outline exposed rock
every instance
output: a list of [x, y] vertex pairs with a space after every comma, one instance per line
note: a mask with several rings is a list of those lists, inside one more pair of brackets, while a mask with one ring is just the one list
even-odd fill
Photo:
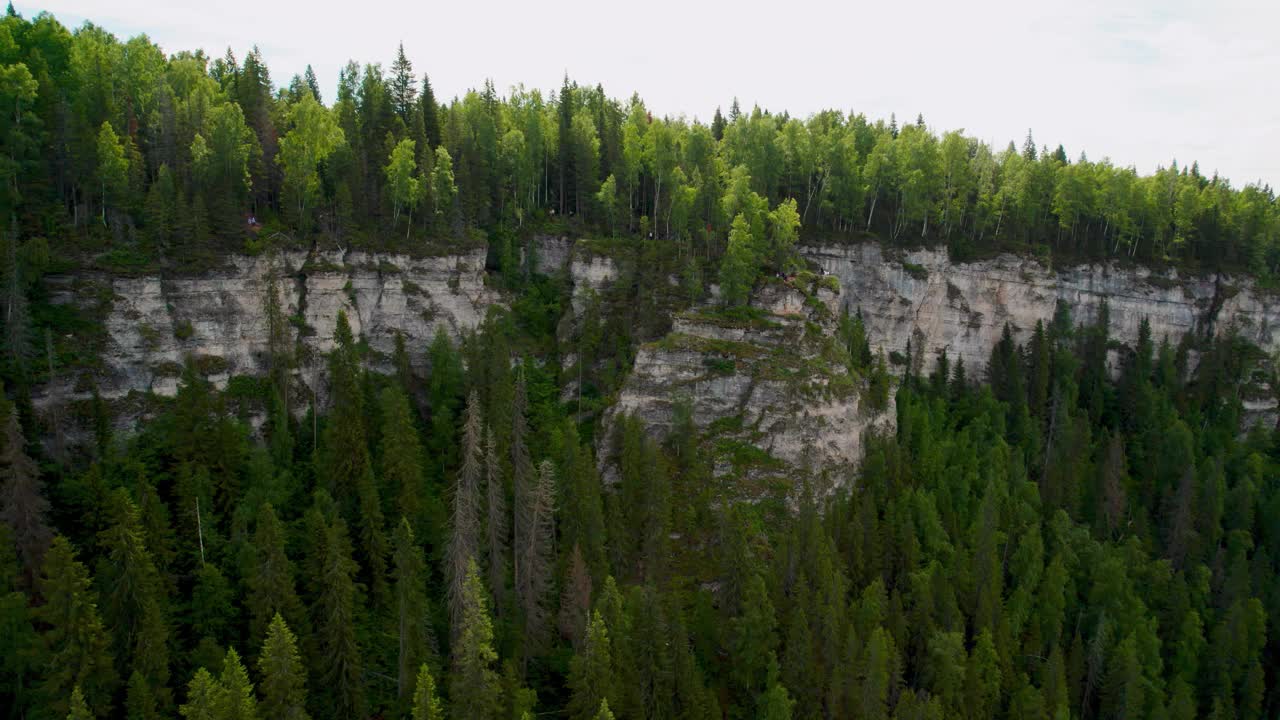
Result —
[[[862, 310], [872, 347], [901, 352], [918, 333], [927, 366], [944, 347], [952, 359], [962, 358], [971, 375], [980, 373], [1006, 322], [1024, 342], [1038, 320], [1050, 320], [1059, 301], [1067, 303], [1077, 323], [1092, 321], [1103, 298], [1110, 303], [1112, 337], [1132, 345], [1142, 318], [1149, 318], [1154, 338], [1176, 342], [1187, 333], [1223, 333], [1230, 327], [1271, 355], [1280, 351], [1280, 298], [1242, 277], [1180, 275], [1118, 265], [1085, 265], [1055, 271], [1031, 259], [1008, 255], [973, 263], [950, 263], [945, 251], [921, 250], [898, 253], [871, 242], [849, 245], [812, 245], [802, 249], [803, 256], [840, 280], [841, 292], [786, 289], [773, 281], [752, 301], [759, 321], [735, 323], [706, 308], [676, 316], [665, 339], [640, 347], [633, 372], [610, 417], [621, 411], [639, 413], [656, 436], [670, 428], [677, 399], [688, 398], [698, 427], [716, 427], [725, 448], [754, 447], [761, 461], [746, 476], [809, 465], [834, 479], [860, 458], [863, 430], [889, 419], [864, 414], [857, 389], [834, 383], [835, 365], [822, 352], [834, 332], [831, 314], [840, 307]], [[136, 415], [139, 395], [172, 396], [188, 356], [219, 387], [238, 375], [264, 376], [269, 364], [268, 290], [274, 283], [289, 345], [298, 352], [297, 381], [311, 387], [323, 379], [323, 355], [331, 349], [337, 313], [345, 309], [354, 331], [369, 343], [375, 368], [388, 369], [396, 331], [403, 333], [413, 361], [419, 363], [438, 326], [455, 337], [480, 323], [488, 307], [503, 300], [485, 281], [485, 248], [425, 259], [383, 254], [289, 252], [257, 257], [230, 256], [220, 268], [203, 274], [132, 277], [87, 273], [46, 280], [53, 301], [77, 304], [102, 321], [101, 364], [92, 377], [103, 397]], [[561, 339], [575, 336], [591, 291], [603, 293], [622, 275], [608, 244], [543, 236], [534, 240], [537, 271], [563, 275], [572, 286], [572, 304], [560, 326]], [[45, 408], [88, 399], [91, 385], [81, 376], [65, 377], [35, 393], [36, 406]], [[1277, 404], [1264, 372], [1257, 372], [1245, 397], [1248, 421], [1276, 423]], [[825, 341], [805, 330], [811, 322]], [[574, 363], [572, 355], [560, 358], [566, 368]], [[561, 390], [572, 398], [571, 380]]]
[[931, 366], [938, 352], [945, 348], [952, 361], [960, 357], [972, 372], [984, 368], [1006, 322], [1011, 326], [1015, 340], [1025, 343], [1038, 320], [1051, 321], [1059, 300], [1069, 305], [1075, 323], [1092, 322], [1104, 298], [1109, 303], [1111, 336], [1130, 346], [1137, 338], [1141, 321], [1147, 317], [1156, 343], [1165, 337], [1175, 344], [1188, 332], [1222, 332], [1234, 326], [1242, 336], [1271, 354], [1280, 349], [1280, 338], [1272, 330], [1280, 326], [1280, 297], [1257, 290], [1251, 280], [1243, 278], [1158, 275], [1149, 269], [1093, 264], [1054, 271], [1029, 258], [1004, 255], [978, 263], [951, 263], [945, 250], [916, 250], [897, 258], [890, 255], [876, 242], [851, 245], [821, 245], [802, 248], [804, 256], [841, 280], [840, 303], [851, 312], [861, 307], [872, 347], [901, 353], [917, 328], [924, 337], [926, 367]]
[[751, 495], [758, 482], [807, 470], [823, 490], [845, 483], [861, 457], [864, 434], [871, 428], [891, 428], [895, 419], [891, 411], [871, 411], [863, 402], [863, 384], [850, 376], [834, 340], [836, 295], [827, 289], [798, 288], [773, 280], [753, 297], [749, 311], [736, 313], [705, 307], [678, 315], [668, 336], [640, 348], [631, 374], [604, 422], [607, 429], [622, 412], [639, 418], [654, 437], [663, 438], [671, 432], [680, 404], [685, 404], [696, 427], [706, 433], [705, 449], [712, 454], [717, 476], [735, 475], [734, 493]]
[[[94, 277], [98, 285], [109, 285], [112, 297], [104, 321], [107, 336], [102, 370], [95, 379], [101, 396], [112, 401], [136, 392], [175, 395], [182, 363], [189, 357], [199, 359], [202, 370], [220, 388], [234, 375], [262, 376], [268, 370], [270, 344], [268, 294], [274, 284], [289, 343], [297, 348], [299, 381], [312, 386], [321, 375], [324, 354], [331, 350], [338, 311], [346, 310], [353, 332], [364, 338], [375, 353], [375, 364], [386, 368], [397, 331], [403, 333], [412, 359], [421, 363], [424, 349], [441, 326], [454, 337], [480, 323], [487, 308], [501, 298], [484, 284], [484, 249], [463, 254], [421, 258], [396, 255], [291, 252], [259, 257], [229, 256], [223, 268], [197, 276]], [[65, 386], [46, 391], [39, 399], [63, 402], [87, 398], [87, 390]], [[65, 292], [59, 300], [87, 304], [92, 299]]]

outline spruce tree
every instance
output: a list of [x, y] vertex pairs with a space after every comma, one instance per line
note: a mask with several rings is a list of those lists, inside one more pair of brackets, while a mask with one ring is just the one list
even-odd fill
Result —
[[114, 653], [117, 658], [128, 658], [128, 666], [141, 671], [154, 692], [165, 694], [169, 677], [168, 624], [162, 604], [163, 598], [159, 576], [145, 543], [137, 508], [122, 487], [110, 498], [108, 514], [111, 518], [111, 526], [100, 534], [99, 541], [104, 552], [99, 562], [97, 576], [104, 590], [103, 618], [114, 630]]
[[408, 709], [413, 694], [414, 670], [425, 662], [431, 646], [429, 609], [426, 591], [426, 561], [407, 520], [403, 518], [394, 535], [394, 594], [396, 602], [396, 632], [399, 639], [397, 683], [399, 700]]
[[248, 592], [246, 597], [249, 613], [250, 643], [260, 643], [275, 615], [280, 614], [294, 627], [305, 628], [306, 613], [295, 586], [293, 565], [285, 551], [284, 531], [271, 504], [265, 502], [259, 509], [252, 546], [256, 557], [247, 578]]
[[442, 140], [441, 127], [436, 100], [428, 76], [423, 74], [421, 92], [419, 98], [419, 103], [423, 119], [426, 137], [431, 148], [437, 147]]
[[310, 720], [306, 708], [306, 675], [298, 650], [295, 637], [281, 614], [276, 612], [268, 627], [257, 665], [260, 678], [258, 688], [261, 699], [259, 710], [262, 717], [273, 720]]
[[435, 681], [427, 664], [423, 663], [418, 672], [415, 684], [411, 716], [412, 720], [444, 720], [444, 711], [437, 693]]
[[497, 455], [496, 441], [491, 430], [486, 435], [486, 453], [485, 457], [486, 479], [486, 549], [489, 587], [493, 597], [495, 616], [500, 619], [505, 615], [507, 603], [507, 582], [509, 567], [509, 555], [508, 536], [510, 524], [501, 464]]
[[571, 552], [561, 595], [558, 625], [561, 636], [569, 640], [575, 650], [579, 650], [586, 631], [592, 591], [592, 580], [579, 546], [575, 544]]
[[403, 391], [391, 385], [383, 390], [381, 397], [381, 411], [382, 427], [380, 451], [380, 462], [381, 478], [384, 486], [395, 495], [398, 514], [410, 520], [412, 526], [418, 531], [422, 530], [423, 517], [422, 498], [425, 490], [421, 443], [413, 419], [408, 400]]
[[473, 389], [468, 399], [463, 434], [463, 451], [462, 466], [458, 471], [453, 493], [452, 524], [446, 563], [446, 577], [449, 584], [447, 598], [449, 603], [451, 623], [456, 637], [462, 625], [468, 567], [475, 562], [479, 552], [480, 486], [482, 469], [481, 446], [482, 423], [478, 397]]
[[66, 716], [67, 720], [94, 720], [94, 715], [89, 708], [79, 686], [76, 686], [73, 690], [68, 703], [69, 711]]
[[52, 539], [52, 533], [46, 521], [49, 504], [43, 493], [39, 467], [27, 454], [18, 412], [11, 402], [5, 400], [2, 407], [4, 428], [0, 449], [0, 520], [10, 527], [28, 583], [32, 580], [43, 559], [43, 555]]
[[110, 640], [97, 611], [97, 596], [93, 589], [87, 568], [76, 560], [75, 550], [65, 537], [58, 536], [51, 543], [37, 587], [45, 602], [35, 610], [34, 616], [45, 628], [42, 639], [48, 664], [38, 691], [46, 707], [58, 715], [66, 711], [71, 692], [82, 693], [95, 708], [108, 706], [117, 681], [114, 662], [110, 653]]
[[233, 649], [227, 649], [219, 681], [220, 691], [215, 705], [219, 720], [256, 720], [258, 716], [258, 703], [253, 694], [253, 686], [249, 680], [247, 672], [237, 652]]
[[[796, 703], [789, 695], [786, 689], [777, 678], [779, 673], [776, 658], [772, 658], [770, 662], [766, 689], [761, 695], [757, 703], [756, 717], [760, 720], [790, 720]], [[801, 717], [816, 717], [819, 715], [801, 715]]]
[[751, 576], [746, 585], [740, 614], [731, 621], [729, 629], [733, 662], [730, 672], [732, 683], [739, 703], [745, 707], [750, 707], [759, 693], [766, 689], [766, 676], [777, 645], [775, 613], [762, 576], [757, 573]]
[[396, 57], [391, 66], [391, 76], [388, 83], [388, 89], [391, 101], [396, 111], [405, 122], [409, 122], [409, 114], [412, 109], [417, 98], [417, 83], [412, 69], [412, 65], [405, 54], [402, 42], [398, 48]]
[[325, 429], [323, 476], [328, 478], [328, 488], [343, 510], [344, 517], [355, 518], [370, 587], [376, 599], [385, 599], [388, 544], [385, 533], [381, 502], [375, 481], [367, 437], [364, 395], [360, 378], [360, 361], [346, 312], [339, 310], [335, 328], [335, 347], [329, 358], [330, 381], [332, 386], [332, 411]]
[[513, 577], [517, 595], [523, 610], [526, 602], [526, 591], [531, 581], [528, 552], [533, 541], [533, 494], [536, 481], [535, 472], [528, 445], [528, 429], [527, 420], [528, 404], [524, 368], [518, 374], [511, 409], [511, 428], [509, 442], [513, 512], [512, 534], [513, 538]]
[[159, 720], [160, 716], [157, 707], [156, 697], [149, 687], [145, 678], [139, 671], [135, 670], [131, 675], [127, 685], [125, 705], [127, 720]]
[[549, 595], [552, 585], [552, 565], [555, 556], [554, 545], [555, 522], [554, 503], [556, 494], [554, 470], [550, 461], [544, 460], [539, 466], [535, 485], [531, 488], [526, 500], [529, 504], [526, 514], [529, 527], [524, 546], [519, 549], [524, 573], [518, 589], [524, 626], [524, 636], [527, 654], [537, 655], [546, 649], [550, 627], [548, 616]]
[[592, 613], [581, 648], [574, 657], [570, 666], [569, 684], [572, 694], [567, 708], [568, 716], [574, 720], [591, 720], [602, 702], [606, 702], [611, 697], [618, 698], [615, 694], [619, 679], [614, 674], [614, 662], [609, 631], [598, 609]]
[[180, 706], [179, 711], [180, 715], [187, 720], [222, 720], [219, 706], [221, 701], [222, 689], [217, 681], [208, 670], [202, 667], [198, 669], [188, 686], [186, 703]]
[[499, 679], [493, 668], [498, 656], [493, 647], [493, 629], [484, 595], [484, 589], [476, 562], [472, 558], [467, 566], [463, 589], [460, 624], [453, 648], [453, 671], [450, 689], [450, 699], [454, 715], [479, 720], [493, 720], [497, 714], [499, 691]]
[[364, 688], [361, 653], [355, 630], [355, 604], [357, 563], [351, 558], [351, 547], [345, 524], [341, 519], [335, 519], [324, 532], [318, 581], [321, 590], [312, 609], [319, 650], [319, 676], [331, 707], [339, 717], [362, 717], [364, 710]]

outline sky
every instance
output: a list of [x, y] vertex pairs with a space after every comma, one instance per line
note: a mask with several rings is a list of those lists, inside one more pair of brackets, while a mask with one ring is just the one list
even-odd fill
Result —
[[218, 57], [230, 46], [240, 59], [257, 43], [278, 85], [312, 64], [327, 100], [333, 98], [339, 68], [349, 59], [389, 66], [401, 41], [417, 73], [428, 72], [438, 98], [450, 98], [491, 79], [501, 92], [517, 84], [547, 90], [558, 87], [565, 73], [581, 84], [603, 84], [608, 95], [626, 99], [636, 91], [656, 114], [708, 119], [733, 100], [801, 117], [828, 108], [913, 121], [919, 113], [936, 132], [960, 129], [999, 148], [1032, 132], [1038, 145], [1063, 145], [1071, 158], [1085, 153], [1148, 173], [1176, 159], [1181, 166], [1197, 160], [1203, 173], [1220, 172], [1239, 187], [1258, 180], [1280, 189], [1280, 3], [1275, 0], [1036, 0], [869, 2], [649, 0], [625, 3], [582, 0], [429, 2], [220, 0], [53, 0], [40, 4], [14, 2], [26, 17], [46, 9], [72, 28], [89, 19], [123, 38], [144, 32], [167, 52], [200, 48]]

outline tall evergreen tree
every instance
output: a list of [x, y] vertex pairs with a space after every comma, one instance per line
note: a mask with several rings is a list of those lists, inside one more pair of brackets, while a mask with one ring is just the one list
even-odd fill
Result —
[[491, 429], [486, 435], [485, 467], [486, 471], [486, 512], [485, 523], [488, 584], [494, 601], [495, 617], [502, 618], [506, 610], [508, 574], [510, 568], [509, 545], [509, 531], [510, 527], [506, 489], [503, 482], [502, 466], [498, 457], [495, 437]]
[[258, 688], [261, 698], [259, 710], [262, 717], [278, 720], [310, 720], [306, 707], [305, 673], [294, 635], [280, 613], [275, 613], [268, 627], [257, 665], [260, 678]]
[[484, 589], [476, 562], [473, 558], [468, 564], [463, 589], [460, 625], [453, 648], [453, 670], [450, 688], [451, 705], [456, 716], [488, 720], [496, 718], [498, 709], [499, 681], [493, 666], [498, 657], [493, 647], [493, 628], [486, 604]]
[[478, 558], [480, 538], [480, 485], [482, 470], [481, 441], [482, 425], [478, 396], [473, 389], [468, 398], [463, 431], [462, 464], [458, 471], [453, 493], [451, 528], [446, 566], [446, 576], [449, 584], [447, 595], [453, 632], [455, 636], [461, 631], [465, 601], [465, 592], [467, 569]]
[[97, 708], [107, 708], [118, 680], [110, 650], [110, 639], [97, 611], [97, 595], [93, 589], [87, 568], [77, 560], [74, 548], [65, 537], [58, 536], [51, 543], [37, 587], [45, 602], [35, 610], [34, 616], [44, 627], [42, 638], [46, 663], [38, 693], [45, 706], [57, 717], [66, 711], [73, 691]]
[[426, 660], [431, 646], [429, 609], [426, 591], [426, 561], [407, 520], [403, 518], [394, 535], [394, 592], [396, 603], [397, 634], [399, 638], [398, 669], [398, 694], [401, 702], [407, 710], [413, 697], [414, 671]]
[[27, 454], [17, 409], [6, 399], [0, 411], [4, 414], [3, 444], [0, 448], [0, 520], [10, 527], [25, 574], [30, 582], [42, 562], [44, 552], [52, 539], [52, 532], [46, 521], [49, 508], [48, 500], [44, 497], [39, 468]]
[[245, 600], [249, 610], [249, 638], [255, 643], [265, 636], [275, 616], [281, 613], [294, 627], [305, 628], [305, 610], [296, 590], [293, 565], [285, 551], [284, 531], [271, 504], [265, 503], [259, 508], [252, 546], [256, 557], [247, 577], [248, 593]]
[[427, 664], [423, 663], [419, 669], [415, 683], [411, 716], [412, 720], [444, 720], [445, 716], [441, 702], [437, 694], [435, 681]]
[[524, 637], [527, 654], [537, 655], [546, 649], [550, 627], [548, 616], [549, 592], [551, 588], [551, 565], [554, 559], [554, 499], [556, 495], [554, 470], [550, 461], [545, 460], [539, 465], [536, 483], [530, 488], [525, 500], [529, 505], [524, 512], [528, 526], [523, 545], [518, 548], [519, 566], [522, 570], [517, 588], [524, 625]]
[[219, 681], [220, 692], [215, 705], [219, 720], [256, 720], [258, 716], [258, 703], [253, 694], [253, 686], [237, 652], [233, 649], [227, 649]]
[[602, 702], [606, 702], [611, 697], [616, 698], [616, 686], [620, 679], [614, 676], [614, 661], [608, 628], [598, 610], [592, 613], [581, 648], [572, 660], [570, 667], [569, 684], [572, 694], [567, 710], [569, 717], [575, 720], [591, 720]]
[[353, 560], [345, 523], [340, 519], [335, 519], [324, 532], [318, 578], [321, 591], [312, 609], [313, 623], [319, 642], [318, 673], [331, 706], [339, 717], [362, 717], [365, 704], [362, 653], [356, 636], [355, 613], [357, 563]]
[[117, 658], [129, 658], [128, 666], [141, 672], [154, 692], [165, 694], [169, 677], [169, 632], [159, 575], [145, 543], [137, 508], [123, 488], [116, 490], [109, 500], [110, 527], [101, 533], [99, 540], [104, 551], [99, 563], [97, 577], [105, 592], [103, 610], [104, 619], [114, 630], [114, 653]]
[[417, 82], [413, 72], [412, 65], [405, 55], [403, 43], [398, 46], [397, 55], [391, 66], [391, 75], [388, 85], [388, 89], [392, 103], [396, 111], [407, 124], [409, 120], [409, 115], [412, 110], [417, 99]]
[[382, 391], [381, 402], [382, 428], [380, 454], [382, 483], [396, 498], [396, 505], [400, 515], [408, 519], [413, 527], [421, 529], [423, 520], [422, 496], [425, 492], [421, 442], [414, 424], [408, 400], [403, 391], [394, 387], [388, 387]]

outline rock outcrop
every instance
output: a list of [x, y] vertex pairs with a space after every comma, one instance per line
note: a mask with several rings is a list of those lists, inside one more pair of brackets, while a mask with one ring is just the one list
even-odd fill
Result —
[[[1181, 274], [1120, 265], [1086, 265], [1054, 270], [1028, 258], [1007, 255], [972, 263], [952, 263], [943, 250], [891, 251], [874, 242], [843, 245], [821, 244], [802, 247], [804, 259], [839, 279], [840, 290], [786, 287], [772, 280], [753, 302], [753, 316], [735, 321], [708, 307], [677, 315], [666, 338], [643, 346], [612, 413], [638, 413], [657, 436], [670, 428], [677, 401], [688, 400], [697, 426], [721, 431], [721, 457], [758, 459], [747, 475], [806, 465], [837, 475], [860, 458], [863, 430], [889, 419], [864, 410], [858, 387], [844, 387], [822, 347], [835, 333], [831, 318], [840, 308], [861, 309], [872, 347], [901, 353], [913, 337], [929, 365], [943, 348], [952, 360], [962, 358], [972, 375], [980, 372], [1007, 322], [1018, 340], [1025, 341], [1038, 321], [1051, 319], [1059, 302], [1067, 304], [1076, 323], [1091, 322], [1104, 298], [1109, 304], [1113, 339], [1132, 345], [1143, 317], [1149, 320], [1155, 340], [1233, 330], [1271, 355], [1280, 352], [1280, 297], [1241, 277]], [[369, 344], [375, 368], [388, 369], [396, 332], [402, 333], [416, 363], [439, 327], [455, 337], [479, 324], [490, 306], [504, 299], [486, 283], [484, 247], [433, 257], [331, 252], [289, 252], [255, 257], [231, 256], [218, 268], [198, 275], [118, 276], [90, 272], [48, 280], [54, 302], [78, 305], [101, 326], [93, 352], [101, 361], [91, 373], [67, 374], [35, 393], [39, 409], [87, 400], [93, 384], [108, 401], [175, 393], [187, 357], [220, 388], [236, 376], [264, 376], [270, 364], [273, 318], [297, 360], [296, 380], [323, 396], [323, 357], [331, 349], [337, 313], [345, 309], [354, 332]], [[562, 273], [573, 293], [561, 329], [570, 336], [592, 291], [603, 293], [621, 274], [606, 244], [538, 237], [533, 267], [546, 274]], [[1276, 423], [1275, 392], [1259, 382], [1245, 399], [1248, 421]], [[724, 461], [719, 473], [740, 472]], [[278, 310], [267, 300], [275, 289]]]
[[[85, 305], [103, 295], [105, 335], [101, 369], [94, 379], [103, 398], [114, 401], [134, 393], [175, 394], [183, 363], [191, 357], [218, 388], [235, 375], [261, 376], [269, 369], [273, 320], [280, 325], [284, 345], [297, 356], [297, 381], [314, 388], [319, 384], [324, 354], [331, 350], [338, 312], [345, 310], [354, 333], [367, 341], [376, 362], [386, 367], [397, 331], [403, 334], [413, 360], [423, 361], [422, 351], [441, 326], [454, 337], [480, 323], [488, 307], [501, 299], [485, 282], [485, 249], [422, 259], [399, 255], [331, 252], [290, 252], [254, 257], [230, 256], [223, 267], [195, 276], [114, 277], [91, 275], [56, 284], [55, 302]], [[62, 388], [48, 388], [41, 398], [47, 402], [83, 399], [87, 391], [68, 382]]]
[[951, 263], [945, 250], [920, 250], [892, 255], [876, 242], [850, 245], [814, 245], [803, 248], [803, 256], [840, 280], [840, 303], [851, 312], [861, 309], [873, 348], [902, 352], [917, 330], [923, 339], [926, 366], [931, 365], [940, 351], [945, 349], [952, 361], [960, 357], [971, 371], [981, 371], [1007, 322], [1018, 342], [1027, 340], [1039, 319], [1049, 323], [1059, 302], [1067, 303], [1076, 324], [1092, 322], [1103, 300], [1109, 303], [1111, 336], [1130, 346], [1136, 340], [1142, 320], [1148, 319], [1156, 343], [1165, 338], [1176, 344], [1187, 333], [1220, 333], [1232, 328], [1271, 355], [1280, 349], [1280, 297], [1258, 290], [1250, 279], [1221, 276], [1183, 276], [1172, 270], [1164, 276], [1147, 268], [1092, 264], [1052, 270], [1032, 259], [1007, 255], [972, 263]]
[[633, 370], [605, 420], [608, 428], [624, 413], [640, 419], [653, 436], [661, 439], [671, 432], [681, 410], [704, 435], [703, 446], [715, 463], [715, 476], [733, 478], [733, 494], [750, 496], [764, 490], [769, 479], [793, 478], [802, 470], [824, 491], [847, 482], [861, 456], [864, 435], [871, 428], [891, 429], [894, 417], [887, 399], [878, 411], [865, 402], [866, 384], [850, 375], [835, 341], [836, 293], [815, 283], [809, 288], [772, 280], [754, 296], [749, 307], [736, 311], [704, 306], [678, 315], [668, 336], [640, 347]]

